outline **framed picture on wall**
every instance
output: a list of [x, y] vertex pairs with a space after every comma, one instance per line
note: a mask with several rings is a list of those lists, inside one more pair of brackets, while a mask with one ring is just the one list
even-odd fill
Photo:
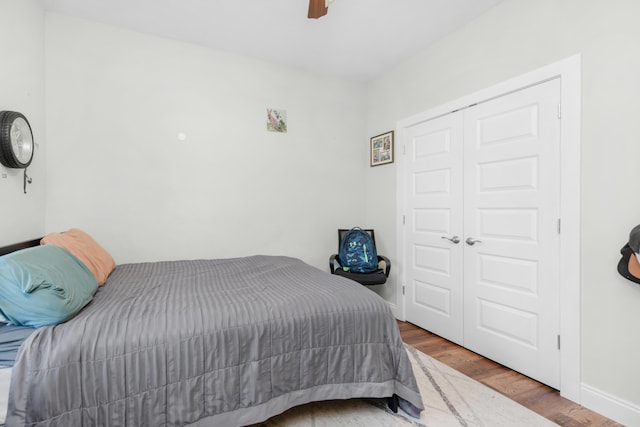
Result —
[[370, 139], [370, 164], [372, 167], [390, 163], [393, 163], [394, 159], [394, 131], [390, 131], [385, 133], [375, 136]]

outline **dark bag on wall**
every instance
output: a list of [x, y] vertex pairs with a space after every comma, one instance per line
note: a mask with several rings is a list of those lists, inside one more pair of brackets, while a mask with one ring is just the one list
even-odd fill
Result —
[[624, 245], [622, 249], [620, 250], [622, 257], [619, 262], [617, 268], [620, 275], [633, 282], [640, 284], [640, 224], [631, 230], [628, 243]]

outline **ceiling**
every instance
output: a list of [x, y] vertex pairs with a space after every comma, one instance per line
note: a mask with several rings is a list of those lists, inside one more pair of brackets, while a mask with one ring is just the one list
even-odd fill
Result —
[[336, 0], [330, 5], [328, 15], [316, 20], [307, 18], [308, 0], [45, 0], [46, 9], [144, 33], [153, 34], [321, 73], [356, 80], [366, 81], [377, 76], [473, 19], [502, 0]]

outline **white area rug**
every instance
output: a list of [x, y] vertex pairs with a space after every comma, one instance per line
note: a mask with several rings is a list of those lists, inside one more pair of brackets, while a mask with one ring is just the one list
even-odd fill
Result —
[[556, 424], [520, 405], [497, 392], [420, 352], [411, 347], [407, 346], [408, 351], [419, 386], [425, 408], [420, 419], [411, 418], [400, 409], [396, 415], [387, 408], [386, 400], [354, 400], [318, 402], [297, 407], [256, 426], [275, 427], [346, 427], [350, 426], [381, 427], [424, 426], [434, 427], [461, 426], [469, 427], [482, 426], [491, 427], [512, 426], [555, 426]]

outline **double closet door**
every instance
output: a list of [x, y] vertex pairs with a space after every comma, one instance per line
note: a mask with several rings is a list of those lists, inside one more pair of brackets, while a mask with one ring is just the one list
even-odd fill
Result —
[[559, 318], [560, 149], [560, 80], [554, 79], [414, 125], [406, 129], [404, 140], [406, 153], [404, 178], [405, 220], [405, 308], [408, 321], [555, 388], [560, 387]]

